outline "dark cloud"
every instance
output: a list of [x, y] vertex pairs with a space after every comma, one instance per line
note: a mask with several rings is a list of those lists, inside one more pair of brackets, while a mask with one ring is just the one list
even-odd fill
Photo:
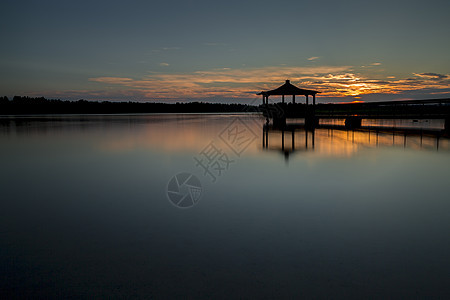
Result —
[[447, 75], [440, 74], [436, 73], [426, 72], [428, 73], [422, 73], [416, 74], [417, 76], [424, 77], [428, 77], [430, 79], [436, 80], [440, 80], [445, 79], [450, 77]]

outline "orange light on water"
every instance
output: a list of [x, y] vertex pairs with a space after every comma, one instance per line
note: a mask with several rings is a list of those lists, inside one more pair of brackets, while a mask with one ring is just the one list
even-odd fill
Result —
[[338, 104], [354, 104], [359, 103], [363, 103], [366, 101], [358, 100], [353, 100], [355, 101], [345, 102], [338, 102]]

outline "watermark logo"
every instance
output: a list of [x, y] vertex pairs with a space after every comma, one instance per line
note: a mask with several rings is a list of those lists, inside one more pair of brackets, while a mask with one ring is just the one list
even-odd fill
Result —
[[[238, 160], [244, 152], [258, 137], [244, 121], [237, 117], [221, 131], [217, 138], [210, 141], [197, 155], [193, 157], [196, 167], [202, 170], [204, 177], [209, 177], [212, 183], [216, 182], [220, 176], [230, 169], [230, 166]], [[182, 208], [188, 208], [197, 204], [203, 191], [200, 180], [194, 175], [190, 173], [182, 172], [171, 178], [167, 186], [167, 196], [171, 203], [177, 207]], [[246, 122], [257, 122], [251, 119]], [[225, 147], [218, 146], [224, 143]]]
[[231, 160], [226, 153], [216, 146], [212, 140], [199, 154], [199, 156], [193, 158], [196, 162], [196, 166], [202, 168], [204, 172], [204, 176], [208, 175], [211, 177], [212, 183], [216, 181], [218, 176], [221, 176], [223, 171], [229, 169], [230, 164], [235, 162], [235, 160]]
[[237, 118], [232, 122], [219, 134], [219, 138], [239, 157], [247, 148], [257, 137], [255, 133], [254, 133], [241, 119]]
[[190, 173], [185, 172], [181, 172], [171, 178], [167, 186], [167, 196], [170, 202], [174, 205], [179, 208], [189, 208], [193, 206], [198, 203], [201, 197], [203, 189], [200, 180], [194, 175]]

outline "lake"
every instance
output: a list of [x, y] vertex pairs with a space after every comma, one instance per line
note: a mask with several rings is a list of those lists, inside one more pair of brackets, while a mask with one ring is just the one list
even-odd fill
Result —
[[6, 298], [82, 298], [101, 297], [218, 299], [223, 298], [450, 298], [450, 141], [433, 136], [379, 131], [319, 129], [311, 131], [298, 128], [285, 133], [264, 126], [265, 120], [257, 114], [169, 114], [165, 115], [90, 115], [0, 117], [0, 293]]

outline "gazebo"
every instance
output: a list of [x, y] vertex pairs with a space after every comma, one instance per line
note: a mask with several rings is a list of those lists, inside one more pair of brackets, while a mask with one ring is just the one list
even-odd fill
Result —
[[284, 103], [285, 97], [285, 95], [292, 95], [292, 100], [294, 104], [295, 102], [295, 96], [298, 95], [304, 95], [306, 98], [306, 103], [308, 106], [308, 96], [312, 94], [313, 100], [313, 105], [315, 105], [315, 95], [320, 92], [312, 90], [302, 89], [295, 86], [290, 83], [290, 80], [286, 80], [285, 84], [275, 89], [267, 91], [263, 91], [257, 94], [258, 95], [262, 95], [263, 97], [263, 105], [268, 104], [268, 100], [269, 96], [276, 95], [281, 95], [282, 97], [282, 103]]

